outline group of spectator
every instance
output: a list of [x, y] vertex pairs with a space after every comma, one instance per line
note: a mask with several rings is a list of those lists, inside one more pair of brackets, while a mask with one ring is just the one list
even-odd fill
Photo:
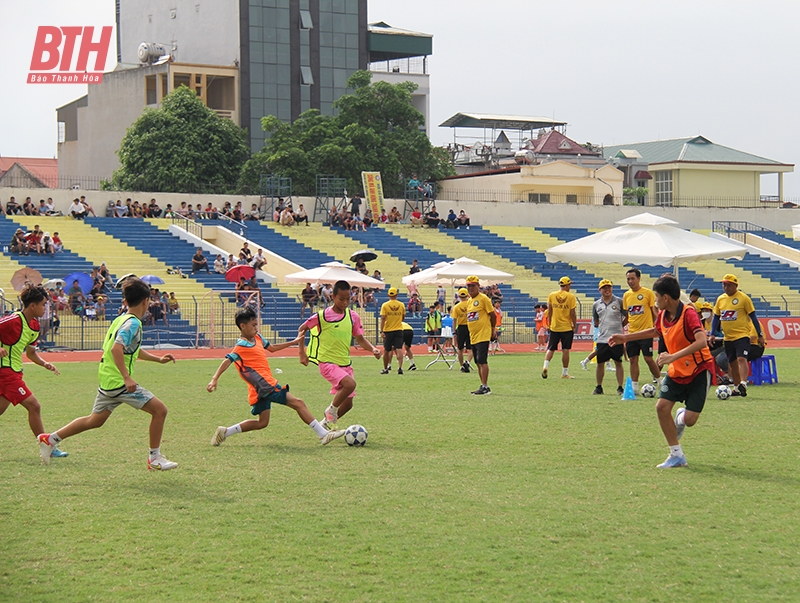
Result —
[[40, 198], [38, 205], [34, 204], [31, 197], [27, 197], [23, 204], [19, 204], [16, 200], [14, 196], [11, 196], [4, 209], [0, 203], [0, 215], [26, 215], [30, 216], [45, 215], [49, 216], [61, 215], [61, 212], [55, 210], [54, 203], [52, 197], [48, 197], [46, 201]]
[[10, 242], [9, 246], [10, 252], [22, 255], [28, 255], [32, 252], [48, 254], [52, 255], [63, 250], [63, 243], [57, 231], [51, 236], [49, 232], [42, 231], [37, 223], [34, 229], [26, 233], [22, 228], [17, 228]]
[[413, 196], [418, 197], [420, 196], [426, 199], [433, 199], [434, 195], [434, 189], [432, 183], [425, 181], [424, 182], [419, 180], [415, 173], [409, 181], [407, 187], [408, 190]]
[[273, 221], [283, 226], [292, 226], [304, 223], [309, 226], [308, 215], [302, 203], [298, 205], [298, 209], [294, 210], [291, 203], [286, 203], [280, 198], [273, 211]]

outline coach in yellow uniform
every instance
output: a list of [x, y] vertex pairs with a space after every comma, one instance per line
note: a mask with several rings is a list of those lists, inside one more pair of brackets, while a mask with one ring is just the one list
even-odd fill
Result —
[[405, 307], [403, 303], [397, 300], [398, 290], [395, 286], [388, 290], [389, 301], [382, 304], [380, 312], [381, 319], [380, 326], [380, 331], [384, 339], [384, 368], [380, 374], [388, 374], [390, 370], [392, 351], [396, 354], [398, 361], [398, 374], [403, 375], [402, 367], [404, 354], [403, 345], [403, 328], [402, 324], [405, 317]]
[[480, 387], [471, 393], [475, 395], [487, 395], [491, 393], [488, 383], [489, 368], [488, 363], [488, 352], [490, 340], [497, 337], [496, 328], [496, 316], [493, 306], [489, 297], [480, 292], [479, 280], [477, 276], [469, 276], [466, 280], [467, 289], [470, 297], [467, 301], [467, 321], [471, 346], [474, 360], [477, 366], [481, 383]]
[[[765, 341], [752, 300], [745, 294], [738, 290], [738, 278], [732, 274], [726, 274], [722, 280], [724, 293], [717, 298], [713, 311], [712, 333], [717, 332], [721, 328], [724, 338], [724, 345], [729, 364], [729, 374], [735, 386], [733, 395], [747, 396], [747, 381], [749, 374], [748, 360], [750, 351], [750, 342], [751, 324], [757, 333], [757, 344], [764, 347]], [[711, 339], [713, 344], [714, 335]]]
[[[626, 312], [628, 317], [628, 333], [635, 333], [652, 329], [657, 315], [655, 300], [655, 295], [651, 289], [640, 286], [641, 272], [638, 268], [631, 268], [626, 273], [626, 281], [630, 289], [623, 294], [623, 308]], [[655, 381], [660, 378], [660, 370], [653, 356], [652, 339], [634, 339], [626, 342], [626, 352], [630, 362], [630, 373], [634, 393], [639, 391], [639, 377], [640, 373], [639, 356], [642, 355]]]
[[547, 379], [549, 363], [558, 347], [561, 342], [562, 358], [562, 379], [573, 379], [568, 372], [570, 353], [577, 321], [576, 313], [577, 301], [575, 295], [570, 291], [571, 281], [570, 277], [564, 276], [559, 280], [560, 290], [552, 293], [548, 297], [548, 306], [547, 315], [551, 333], [542, 371], [542, 378]]
[[[467, 321], [467, 309], [470, 298], [467, 289], [462, 287], [458, 291], [459, 302], [453, 305], [451, 311], [455, 330], [456, 342], [456, 348], [461, 372], [467, 373], [471, 372], [470, 365], [472, 354], [468, 324]], [[466, 361], [464, 357], [465, 352], [467, 355]]]

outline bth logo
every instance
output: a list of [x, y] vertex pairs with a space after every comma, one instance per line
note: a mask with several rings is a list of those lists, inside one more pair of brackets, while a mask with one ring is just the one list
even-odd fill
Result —
[[[113, 26], [105, 26], [101, 28], [99, 39], [95, 41], [94, 27], [66, 26], [68, 27], [40, 26], [37, 32], [27, 83], [86, 84], [101, 84], [112, 35]], [[90, 54], [94, 54], [94, 71], [87, 71]]]

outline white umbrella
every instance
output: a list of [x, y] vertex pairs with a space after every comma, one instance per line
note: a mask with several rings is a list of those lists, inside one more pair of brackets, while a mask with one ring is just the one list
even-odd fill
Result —
[[285, 282], [292, 283], [302, 283], [333, 284], [341, 280], [348, 282], [352, 286], [375, 288], [382, 289], [386, 286], [384, 282], [362, 274], [339, 262], [329, 262], [323, 264], [319, 267], [294, 273], [288, 274], [284, 277]]
[[422, 284], [426, 282], [426, 279], [430, 277], [436, 270], [449, 265], [449, 262], [439, 262], [428, 268], [420, 271], [414, 274], [409, 274], [401, 279], [403, 284], [407, 286], [414, 284]]
[[[463, 257], [438, 268], [433, 268], [426, 272], [422, 279], [415, 279], [416, 284], [431, 284], [454, 285], [458, 281], [463, 281], [469, 276], [477, 276], [482, 286], [513, 281], [514, 275], [485, 266], [469, 258]], [[422, 272], [415, 275], [408, 275], [418, 277]], [[408, 277], [404, 277], [404, 283]]]
[[677, 266], [695, 261], [724, 258], [743, 258], [747, 250], [742, 246], [677, 228], [674, 221], [647, 213], [643, 213], [617, 222], [621, 226], [590, 235], [546, 250], [547, 262], [561, 261], [571, 263], [606, 263], [659, 265], [674, 267], [677, 276]]

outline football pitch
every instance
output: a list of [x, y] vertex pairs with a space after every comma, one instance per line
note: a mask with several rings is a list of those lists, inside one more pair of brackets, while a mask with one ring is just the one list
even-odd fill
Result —
[[[43, 467], [23, 409], [10, 407], [0, 419], [1, 520], [0, 601], [72, 602], [101, 601], [364, 601], [563, 601], [710, 602], [797, 601], [800, 591], [798, 432], [798, 350], [768, 350], [776, 355], [781, 384], [751, 388], [749, 397], [720, 401], [710, 396], [698, 425], [687, 429], [682, 441], [689, 468], [656, 470], [668, 453], [651, 400], [620, 401], [611, 372], [606, 375], [604, 396], [591, 396], [595, 373], [580, 371], [580, 352], [572, 356], [572, 382], [559, 379], [560, 354], [554, 358], [548, 381], [540, 378], [542, 355], [520, 354], [490, 357], [492, 396], [469, 396], [480, 383], [475, 372], [466, 375], [438, 364], [428, 370], [379, 376], [380, 363], [372, 358], [354, 358], [358, 392], [354, 408], [339, 425], [362, 423], [370, 432], [365, 448], [350, 448], [340, 439], [323, 448], [293, 411], [278, 406], [266, 430], [237, 435], [215, 448], [209, 444], [215, 428], [249, 418], [245, 385], [230, 368], [212, 395], [204, 390], [219, 360], [190, 360], [162, 366], [140, 361], [135, 377], [170, 408], [161, 450], [180, 467], [164, 473], [146, 471], [148, 415], [123, 406], [101, 428], [63, 441], [70, 456]], [[26, 364], [26, 381], [42, 403], [45, 428], [52, 430], [91, 410], [96, 384], [96, 363], [62, 364], [60, 377]], [[318, 418], [329, 402], [328, 386], [314, 367], [304, 368], [295, 357], [270, 361]], [[417, 356], [421, 369], [431, 359]]]

